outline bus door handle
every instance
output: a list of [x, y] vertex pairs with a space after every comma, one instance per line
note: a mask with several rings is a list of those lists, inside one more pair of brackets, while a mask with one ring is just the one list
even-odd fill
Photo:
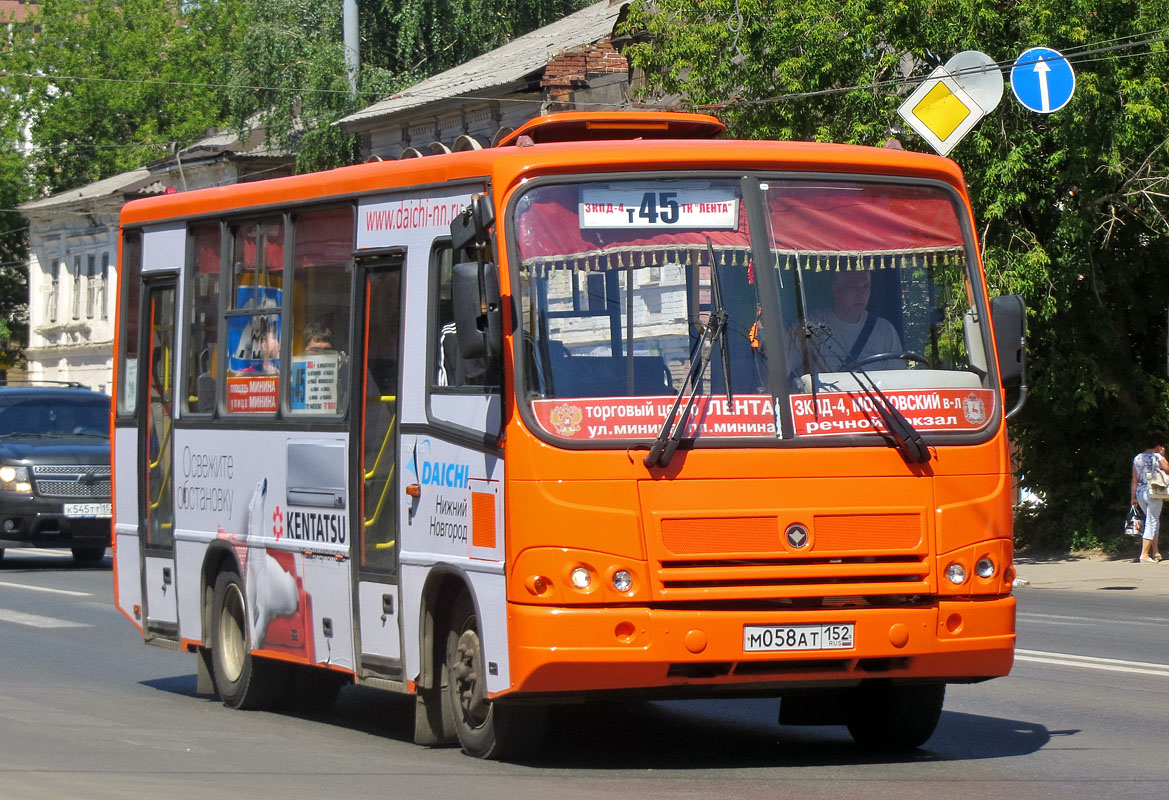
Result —
[[382, 594], [382, 612], [381, 621], [384, 623], [388, 617], [393, 616], [394, 612], [394, 598], [392, 594]]

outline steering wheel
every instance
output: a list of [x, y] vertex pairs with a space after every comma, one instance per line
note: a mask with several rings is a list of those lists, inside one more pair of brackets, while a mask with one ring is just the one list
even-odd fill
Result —
[[905, 351], [900, 353], [892, 352], [887, 352], [872, 354], [861, 358], [851, 363], [856, 367], [862, 367], [868, 364], [889, 360], [900, 360], [909, 364], [913, 362], [917, 362], [923, 364], [928, 368], [932, 367], [931, 363], [925, 356], [913, 351]]

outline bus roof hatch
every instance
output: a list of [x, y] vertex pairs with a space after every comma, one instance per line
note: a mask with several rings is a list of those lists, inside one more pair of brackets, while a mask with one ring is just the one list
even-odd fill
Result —
[[711, 115], [675, 112], [626, 111], [622, 112], [569, 112], [543, 115], [530, 120], [500, 140], [498, 147], [515, 146], [520, 136], [527, 136], [536, 144], [546, 143], [597, 140], [660, 139], [714, 139], [725, 131], [725, 125]]

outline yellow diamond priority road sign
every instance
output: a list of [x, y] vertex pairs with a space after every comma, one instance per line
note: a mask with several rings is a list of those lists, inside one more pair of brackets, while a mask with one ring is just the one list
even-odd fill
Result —
[[963, 89], [946, 68], [942, 66], [937, 68], [906, 100], [898, 110], [899, 114], [915, 132], [928, 142], [939, 154], [945, 156], [986, 113], [967, 91]]

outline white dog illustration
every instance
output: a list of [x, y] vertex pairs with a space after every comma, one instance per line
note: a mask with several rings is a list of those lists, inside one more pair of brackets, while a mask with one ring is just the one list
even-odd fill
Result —
[[246, 584], [252, 607], [253, 646], [260, 646], [265, 638], [268, 625], [274, 618], [294, 613], [298, 607], [298, 594], [296, 581], [263, 546], [263, 526], [267, 517], [265, 509], [267, 480], [263, 478], [257, 485], [249, 503], [245, 538], [251, 551], [247, 560]]

